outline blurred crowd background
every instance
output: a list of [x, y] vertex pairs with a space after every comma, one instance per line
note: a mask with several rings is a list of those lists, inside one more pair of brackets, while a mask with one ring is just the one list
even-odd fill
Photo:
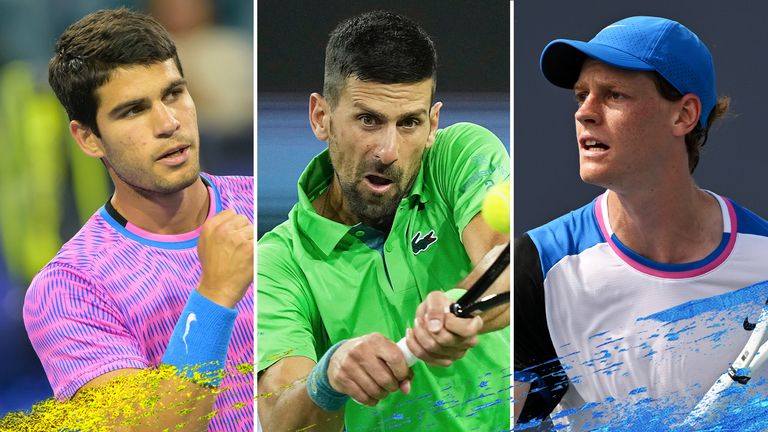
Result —
[[53, 395], [39, 361], [27, 339], [22, 320], [22, 306], [26, 289], [32, 277], [109, 197], [112, 187], [101, 163], [82, 155], [67, 131], [67, 117], [47, 84], [47, 67], [56, 39], [66, 27], [88, 13], [99, 9], [125, 7], [151, 13], [170, 31], [177, 45], [191, 93], [197, 105], [202, 149], [201, 163], [204, 171], [222, 175], [251, 175], [253, 171], [253, 2], [244, 0], [0, 0], [0, 346], [0, 418], [10, 411], [27, 410], [35, 403]]

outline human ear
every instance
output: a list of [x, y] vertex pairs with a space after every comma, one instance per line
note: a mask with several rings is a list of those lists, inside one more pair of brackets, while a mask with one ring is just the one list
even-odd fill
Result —
[[430, 124], [430, 130], [426, 146], [427, 148], [431, 147], [434, 142], [439, 124], [439, 115], [443, 102], [436, 102], [430, 110], [429, 120]]
[[675, 112], [675, 116], [673, 122], [673, 132], [675, 136], [684, 136], [696, 127], [702, 114], [702, 108], [700, 100], [696, 95], [690, 93], [683, 96], [683, 98], [677, 102], [678, 109]]
[[326, 99], [321, 95], [317, 93], [311, 93], [309, 101], [309, 117], [310, 125], [315, 136], [322, 141], [327, 141], [329, 137], [330, 108]]
[[76, 120], [72, 120], [69, 125], [69, 129], [71, 134], [83, 152], [88, 156], [96, 158], [101, 158], [105, 155], [101, 139], [95, 134], [91, 128]]

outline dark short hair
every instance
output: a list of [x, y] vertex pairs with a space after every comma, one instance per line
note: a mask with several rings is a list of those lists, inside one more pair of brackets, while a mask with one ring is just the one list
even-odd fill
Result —
[[433, 42], [425, 31], [413, 21], [401, 15], [384, 11], [373, 11], [347, 19], [338, 25], [331, 33], [326, 49], [324, 83], [323, 92], [332, 107], [336, 104], [349, 76], [365, 81], [387, 84], [417, 83], [430, 78], [435, 79], [437, 58]]
[[49, 63], [49, 83], [68, 114], [70, 120], [78, 120], [99, 136], [96, 118], [99, 101], [95, 91], [109, 80], [111, 72], [118, 67], [134, 65], [149, 65], [173, 58], [179, 72], [183, 76], [182, 67], [177, 54], [176, 46], [165, 29], [152, 17], [123, 8], [111, 10], [102, 10], [89, 14], [67, 28], [58, 39], [54, 54]]
[[[714, 122], [726, 115], [730, 104], [730, 99], [726, 96], [717, 97], [715, 104], [710, 113], [701, 113], [702, 117], [709, 114], [706, 127], [703, 127], [699, 121], [694, 129], [685, 136], [686, 149], [688, 154], [689, 170], [692, 174], [699, 163], [700, 157], [701, 149], [706, 143], [710, 129]], [[657, 72], [653, 72], [652, 74], [655, 85], [661, 96], [668, 101], [677, 101], [683, 98], [683, 94]]]

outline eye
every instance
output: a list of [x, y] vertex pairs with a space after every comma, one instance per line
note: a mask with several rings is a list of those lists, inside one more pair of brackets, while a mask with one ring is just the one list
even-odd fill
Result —
[[610, 92], [610, 98], [614, 100], [621, 100], [626, 98], [627, 97], [623, 94], [618, 92]]
[[141, 113], [144, 109], [142, 105], [136, 105], [125, 111], [124, 110], [123, 117], [125, 118], [129, 118], [134, 117]]
[[421, 123], [418, 119], [414, 118], [407, 118], [402, 121], [401, 126], [407, 128], [414, 128], [420, 125]]
[[165, 99], [168, 100], [173, 101], [177, 99], [183, 92], [184, 94], [184, 88], [180, 86], [172, 89], [167, 93]]
[[362, 125], [368, 127], [375, 126], [377, 122], [375, 117], [368, 114], [363, 114], [358, 117], [358, 119]]
[[575, 100], [578, 106], [581, 106], [585, 101], [588, 96], [588, 92], [584, 91], [580, 91], [575, 93]]

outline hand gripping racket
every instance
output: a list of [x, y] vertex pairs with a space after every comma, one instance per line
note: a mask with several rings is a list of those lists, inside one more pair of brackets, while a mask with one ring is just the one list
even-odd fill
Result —
[[710, 420], [729, 405], [727, 398], [723, 397], [723, 393], [734, 384], [741, 385], [746, 385], [754, 372], [760, 369], [768, 359], [768, 301], [767, 301], [748, 341], [739, 355], [726, 372], [721, 375], [684, 421], [683, 425], [693, 427]]
[[[510, 261], [510, 246], [508, 243], [505, 248], [490, 266], [457, 301], [449, 306], [447, 311], [460, 318], [468, 318], [479, 314], [492, 308], [510, 301], [510, 292], [493, 294], [480, 298], [508, 266]], [[409, 367], [416, 363], [419, 359], [411, 352], [406, 343], [406, 339], [404, 336], [397, 344], [404, 356]]]

